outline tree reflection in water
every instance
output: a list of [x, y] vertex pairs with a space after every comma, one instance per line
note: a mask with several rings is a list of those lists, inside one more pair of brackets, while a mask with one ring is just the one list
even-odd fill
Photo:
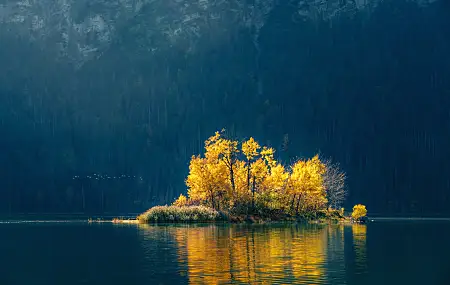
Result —
[[[290, 226], [240, 225], [186, 225], [156, 226], [142, 225], [143, 233], [147, 238], [152, 239], [158, 236], [169, 238], [177, 245], [177, 259], [181, 269], [180, 276], [187, 276], [190, 284], [222, 284], [226, 283], [263, 284], [327, 284], [332, 280], [345, 280], [344, 233], [345, 225], [294, 225]], [[362, 266], [366, 263], [365, 258], [365, 243], [366, 225], [352, 225], [352, 232], [357, 266]]]
[[352, 231], [353, 243], [355, 255], [355, 262], [356, 268], [358, 271], [362, 271], [364, 272], [367, 267], [367, 263], [366, 261], [367, 257], [366, 252], [366, 246], [367, 226], [365, 225], [357, 224], [353, 224], [352, 227]]

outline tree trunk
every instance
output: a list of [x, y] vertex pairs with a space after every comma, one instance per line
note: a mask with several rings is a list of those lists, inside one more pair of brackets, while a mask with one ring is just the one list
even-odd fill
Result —
[[296, 215], [298, 215], [298, 211], [300, 203], [301, 195], [299, 195], [298, 198], [296, 208]]
[[212, 190], [210, 190], [211, 202], [213, 210], [214, 209], [216, 209], [215, 204], [214, 194]]
[[232, 189], [232, 196], [234, 199], [235, 191], [235, 186], [234, 175], [234, 171], [232, 162], [230, 162], [230, 181]]
[[249, 192], [250, 190], [250, 173], [251, 169], [250, 169], [251, 167], [249, 159], [247, 162], [248, 163], [247, 170], [247, 186]]
[[255, 209], [255, 191], [256, 185], [255, 176], [253, 176], [252, 189], [252, 210], [254, 213]]
[[296, 197], [296, 194], [294, 194], [294, 195], [291, 202], [291, 209], [293, 212], [294, 208], [294, 205]]

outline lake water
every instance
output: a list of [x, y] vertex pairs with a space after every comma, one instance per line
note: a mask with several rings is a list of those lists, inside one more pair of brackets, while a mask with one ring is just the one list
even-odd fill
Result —
[[28, 222], [0, 223], [0, 285], [13, 285], [53, 284], [58, 285], [87, 284], [104, 285], [161, 284], [376, 284], [405, 284], [450, 285], [450, 222], [416, 222], [410, 221], [392, 222], [382, 221], [363, 225], [303, 226], [223, 225], [173, 225], [161, 226], [94, 224], [73, 221], [69, 222]]

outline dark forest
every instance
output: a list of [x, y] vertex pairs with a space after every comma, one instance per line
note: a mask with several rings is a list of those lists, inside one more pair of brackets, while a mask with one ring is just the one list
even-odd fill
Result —
[[405, 0], [385, 0], [372, 9], [344, 13], [329, 19], [299, 17], [297, 1], [278, 1], [267, 15], [264, 25], [256, 30], [231, 24], [221, 33], [205, 32], [198, 39], [193, 50], [186, 49], [191, 43], [167, 44], [155, 34], [149, 37], [145, 27], [151, 11], [145, 10], [119, 25], [110, 45], [98, 56], [80, 65], [56, 56], [53, 49], [5, 26], [0, 25], [0, 213], [56, 213], [117, 214], [141, 212], [157, 204], [171, 203], [179, 194], [186, 192], [185, 181], [191, 156], [202, 152], [204, 140], [223, 127], [236, 138], [245, 139], [252, 135], [260, 142], [276, 149], [276, 157], [288, 164], [296, 158], [320, 154], [333, 160], [347, 173], [349, 196], [345, 205], [347, 209], [356, 202], [362, 202], [375, 215], [423, 215], [450, 214], [450, 1], [437, 1], [425, 6]]

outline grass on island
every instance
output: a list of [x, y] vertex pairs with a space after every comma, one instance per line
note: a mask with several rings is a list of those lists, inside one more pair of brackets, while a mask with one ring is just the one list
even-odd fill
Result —
[[137, 220], [142, 223], [146, 223], [157, 222], [161, 223], [164, 222], [209, 222], [225, 220], [225, 217], [219, 212], [211, 208], [203, 206], [157, 206], [150, 209], [137, 217]]
[[227, 212], [221, 212], [206, 206], [197, 206], [193, 205], [187, 206], [182, 206], [173, 205], [169, 206], [154, 206], [144, 213], [138, 216], [136, 220], [115, 220], [112, 222], [121, 223], [194, 223], [217, 222], [228, 222], [237, 223], [241, 222], [258, 223], [272, 222], [293, 221], [304, 221], [323, 222], [332, 221], [336, 222], [343, 221], [345, 218], [342, 211], [330, 209], [319, 211], [311, 215], [296, 215], [298, 216], [287, 215], [280, 213], [257, 213], [247, 214]]

